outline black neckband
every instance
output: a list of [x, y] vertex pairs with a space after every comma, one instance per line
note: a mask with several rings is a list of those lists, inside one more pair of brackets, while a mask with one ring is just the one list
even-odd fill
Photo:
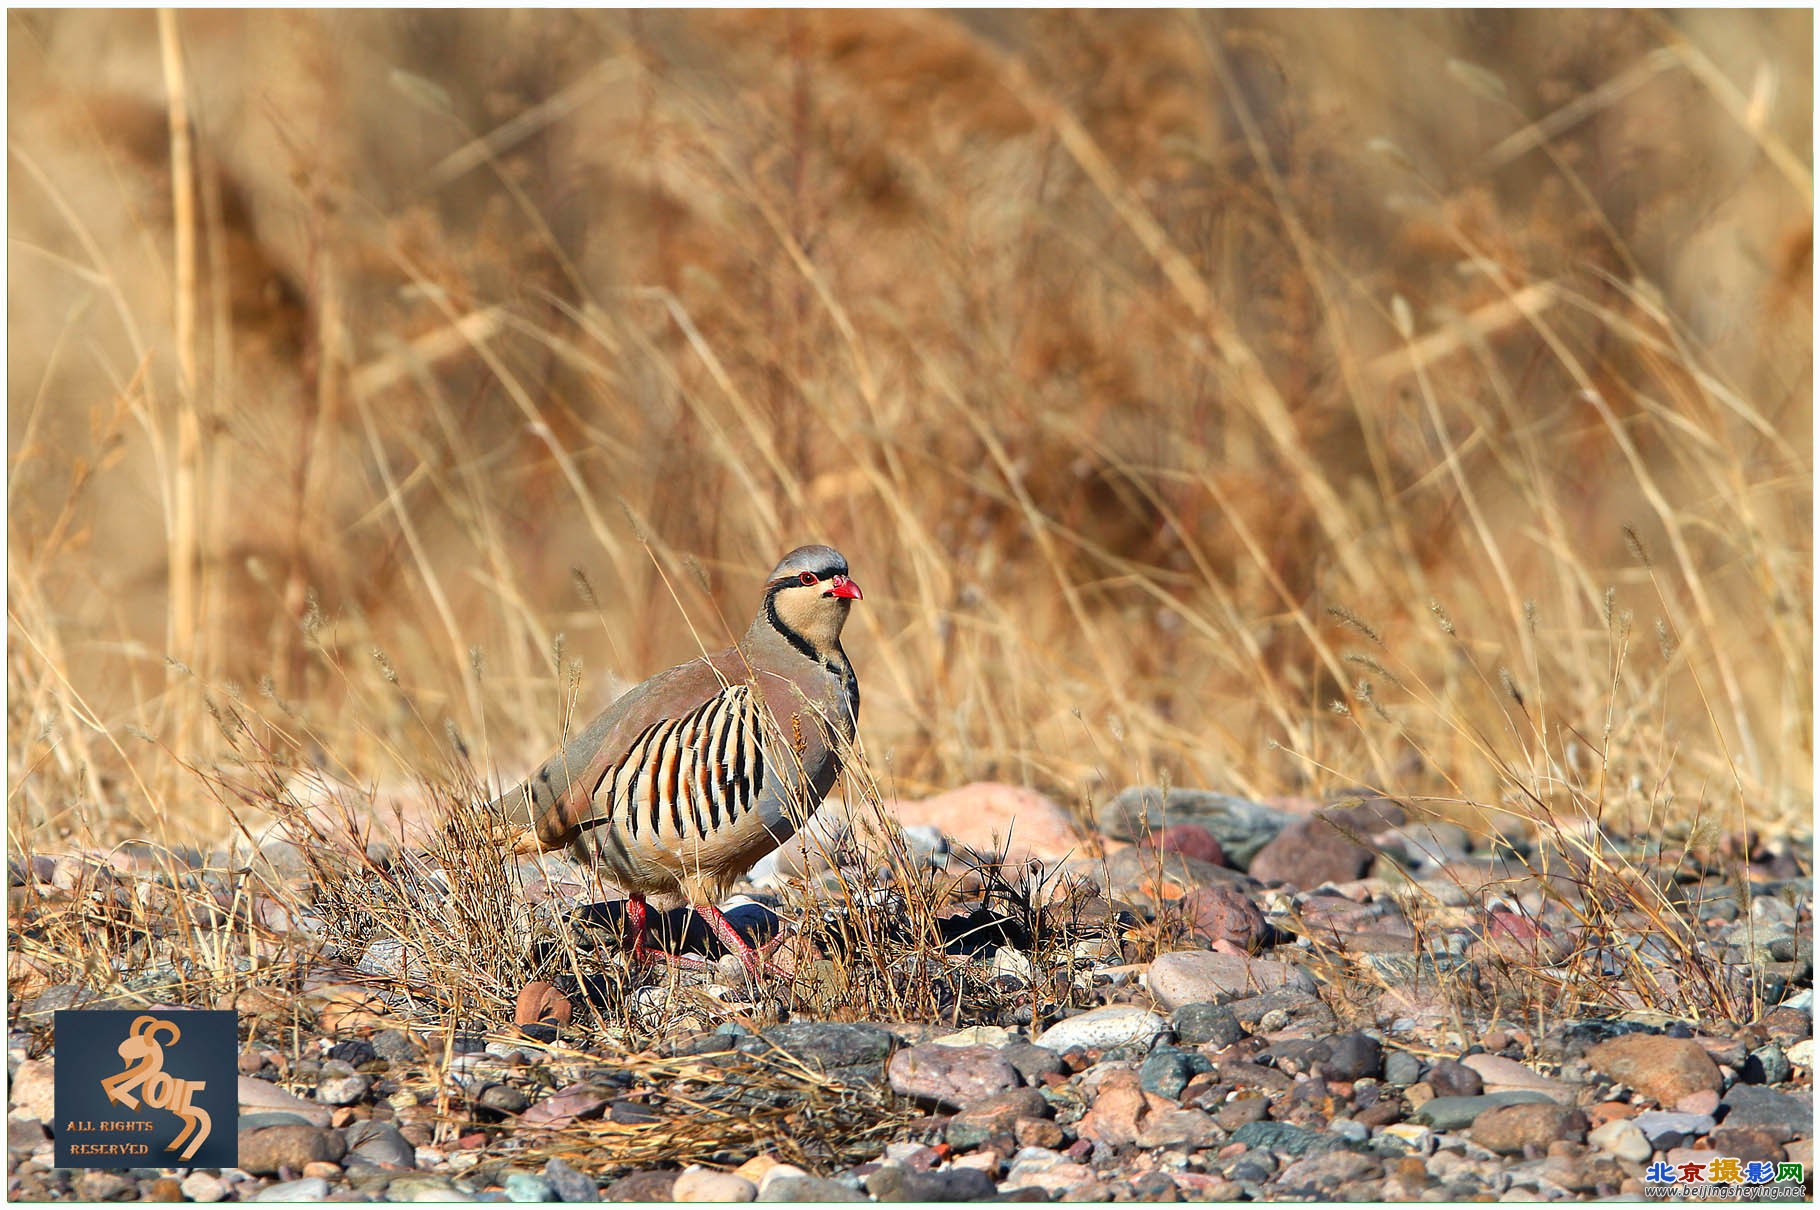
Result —
[[768, 621], [794, 648], [813, 661], [821, 662], [821, 656], [807, 638], [784, 622], [776, 609], [775, 600], [777, 590], [785, 585], [777, 585], [766, 595], [764, 608]]

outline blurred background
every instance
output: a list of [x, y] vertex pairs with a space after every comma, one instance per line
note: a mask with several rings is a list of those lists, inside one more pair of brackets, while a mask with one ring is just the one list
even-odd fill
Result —
[[1467, 815], [1521, 802], [1633, 829], [1718, 816], [1730, 827], [1806, 827], [1811, 811], [1811, 12], [184, 12], [9, 12], [9, 820], [36, 840], [223, 833], [222, 785], [254, 804], [300, 770], [358, 789], [440, 781], [464, 765], [509, 783], [626, 685], [743, 630], [774, 559], [802, 541], [840, 546], [866, 594], [846, 639], [866, 692], [861, 736], [887, 791], [920, 795], [982, 777], [1032, 785], [1083, 811], [1132, 781], [1313, 797], [1364, 784]]

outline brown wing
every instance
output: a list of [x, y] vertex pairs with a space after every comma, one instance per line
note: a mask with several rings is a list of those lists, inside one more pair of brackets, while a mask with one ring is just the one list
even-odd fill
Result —
[[609, 771], [621, 764], [633, 744], [661, 723], [685, 716], [719, 694], [728, 685], [745, 679], [737, 653], [730, 649], [713, 657], [694, 660], [655, 676], [625, 694], [541, 766], [526, 782], [500, 799], [496, 805], [505, 817], [521, 826], [533, 826], [541, 847], [552, 849], [566, 846], [593, 812], [594, 794]]

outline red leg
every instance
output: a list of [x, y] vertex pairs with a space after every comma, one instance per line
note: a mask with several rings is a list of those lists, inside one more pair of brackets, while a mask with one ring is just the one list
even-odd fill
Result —
[[748, 971], [755, 975], [765, 968], [766, 964], [758, 951], [754, 949], [713, 904], [691, 905], [695, 911], [705, 919], [716, 936], [732, 951], [738, 955]]
[[627, 914], [632, 926], [632, 955], [634, 962], [641, 964], [646, 963], [658, 956], [648, 945], [647, 907], [644, 894], [639, 893], [630, 893], [627, 900]]

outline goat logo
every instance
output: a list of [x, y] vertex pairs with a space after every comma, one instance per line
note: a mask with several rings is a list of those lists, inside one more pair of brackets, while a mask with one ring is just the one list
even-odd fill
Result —
[[165, 1163], [191, 1167], [228, 1167], [237, 1164], [236, 1088], [237, 1015], [229, 1010], [197, 1010], [157, 1006], [136, 1010], [60, 1010], [55, 1015], [56, 1166], [127, 1168]]
[[132, 1023], [127, 1039], [116, 1049], [128, 1066], [121, 1072], [100, 1082], [109, 1101], [137, 1111], [141, 1102], [132, 1090], [142, 1089], [146, 1106], [170, 1111], [184, 1120], [184, 1128], [165, 1150], [177, 1150], [188, 1139], [190, 1144], [179, 1157], [188, 1161], [209, 1136], [212, 1126], [208, 1112], [192, 1104], [192, 1098], [206, 1086], [204, 1081], [180, 1080], [163, 1071], [163, 1047], [158, 1039], [159, 1031], [168, 1031], [168, 1044], [175, 1045], [181, 1036], [178, 1026], [170, 1020], [143, 1014]]

